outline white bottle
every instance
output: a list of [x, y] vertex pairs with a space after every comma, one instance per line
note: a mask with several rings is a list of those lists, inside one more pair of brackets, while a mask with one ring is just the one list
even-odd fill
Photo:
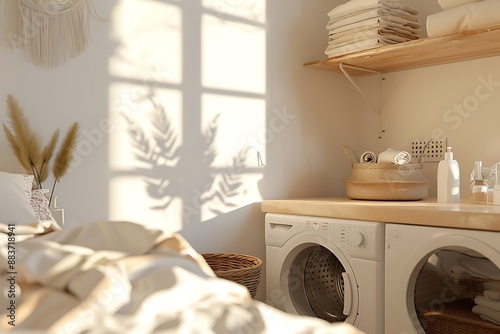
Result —
[[459, 166], [457, 161], [453, 159], [453, 153], [451, 147], [447, 147], [447, 150], [445, 154], [445, 159], [440, 161], [438, 165], [437, 180], [437, 202], [444, 203], [456, 203], [460, 202], [460, 175]]

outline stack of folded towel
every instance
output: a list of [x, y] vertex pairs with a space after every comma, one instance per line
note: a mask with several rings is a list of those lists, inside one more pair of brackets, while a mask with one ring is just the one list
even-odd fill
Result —
[[485, 289], [482, 295], [475, 297], [474, 301], [476, 305], [472, 308], [472, 312], [480, 316], [481, 319], [492, 322], [500, 326], [500, 281], [490, 281], [483, 284]]
[[400, 43], [417, 39], [420, 31], [421, 25], [418, 19], [418, 11], [412, 7], [401, 3], [401, 0], [351, 0], [346, 3], [336, 7], [328, 13], [329, 21], [326, 28], [329, 32], [329, 41], [327, 50], [324, 52], [330, 57], [337, 56], [353, 52], [375, 48], [381, 46]]
[[438, 0], [439, 4], [444, 10], [435, 14], [427, 16], [427, 35], [430, 37], [438, 37], [469, 30], [491, 26], [500, 24], [500, 1], [496, 0]]

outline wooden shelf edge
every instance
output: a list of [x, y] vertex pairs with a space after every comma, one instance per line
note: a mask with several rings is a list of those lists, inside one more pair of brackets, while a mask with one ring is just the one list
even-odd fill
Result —
[[[433, 38], [425, 38], [413, 41], [361, 51], [327, 59], [306, 63], [302, 66], [330, 71], [340, 72], [339, 64], [342, 63], [365, 68], [385, 73], [451, 63], [455, 62], [490, 57], [500, 55], [500, 25], [476, 29], [445, 36]], [[355, 72], [351, 74], [360, 76], [367, 74], [362, 72]]]

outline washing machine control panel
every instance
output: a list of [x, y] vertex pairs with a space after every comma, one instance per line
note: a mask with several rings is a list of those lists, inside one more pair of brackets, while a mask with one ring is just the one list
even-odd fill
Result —
[[359, 222], [359, 224], [340, 224], [339, 235], [338, 234], [340, 245], [345, 248], [352, 257], [374, 260], [381, 260], [383, 256], [383, 235], [384, 233], [383, 224]]

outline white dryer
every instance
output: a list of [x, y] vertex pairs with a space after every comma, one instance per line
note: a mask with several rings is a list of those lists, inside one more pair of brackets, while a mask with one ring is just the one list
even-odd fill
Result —
[[332, 322], [346, 322], [355, 326], [368, 334], [384, 334], [383, 296], [384, 280], [384, 224], [375, 222], [267, 213], [265, 220], [266, 262], [266, 303], [290, 313], [320, 318]]
[[485, 282], [494, 281], [500, 278], [500, 232], [395, 224], [386, 224], [385, 266], [385, 319], [386, 333], [390, 334], [477, 333], [500, 333], [500, 326], [482, 319], [480, 315], [472, 311], [476, 304], [474, 299], [485, 292]]

